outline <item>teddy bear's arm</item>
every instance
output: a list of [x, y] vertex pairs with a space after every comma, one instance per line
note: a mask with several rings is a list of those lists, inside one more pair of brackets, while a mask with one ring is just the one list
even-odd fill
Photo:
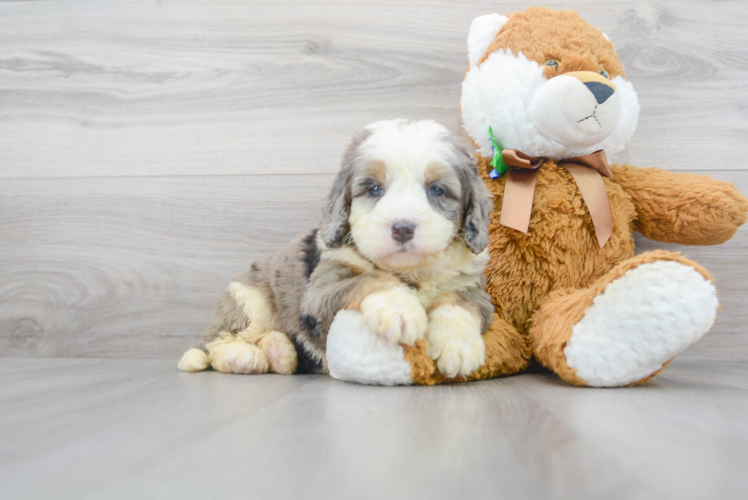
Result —
[[632, 198], [637, 214], [634, 228], [647, 238], [662, 242], [695, 245], [712, 245], [726, 242], [734, 235], [738, 227], [747, 221], [748, 201], [732, 184], [701, 175], [668, 172], [660, 169], [613, 165], [614, 180]]

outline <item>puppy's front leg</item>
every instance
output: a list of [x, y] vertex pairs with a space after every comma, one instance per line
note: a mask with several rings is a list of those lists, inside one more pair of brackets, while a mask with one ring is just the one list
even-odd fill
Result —
[[467, 377], [485, 363], [485, 346], [481, 335], [488, 326], [493, 310], [490, 299], [486, 300], [478, 290], [472, 290], [467, 292], [443, 294], [433, 303], [428, 314], [429, 321], [426, 336], [428, 354], [436, 361], [439, 371], [450, 379], [459, 376]]
[[325, 336], [334, 317], [342, 309], [361, 311], [365, 323], [372, 332], [380, 335], [392, 342], [412, 345], [424, 337], [428, 321], [424, 308], [414, 293], [404, 285], [393, 274], [379, 270], [367, 270], [339, 262], [323, 260], [312, 276], [310, 287], [305, 296], [302, 313], [315, 319], [317, 333], [311, 337]]
[[392, 343], [400, 343], [408, 345], [413, 345], [424, 336], [428, 322], [425, 310], [415, 293], [403, 285], [394, 285], [384, 290], [372, 293], [364, 297], [360, 303], [360, 309], [365, 323], [371, 332], [382, 336]]

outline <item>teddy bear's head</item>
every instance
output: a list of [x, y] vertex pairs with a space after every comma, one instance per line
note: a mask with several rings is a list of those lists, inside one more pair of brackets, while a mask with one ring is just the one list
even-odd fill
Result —
[[603, 149], [610, 155], [622, 149], [635, 130], [639, 112], [638, 100], [632, 85], [626, 80], [622, 64], [606, 35], [583, 20], [575, 12], [553, 11], [546, 8], [535, 7], [507, 16], [492, 14], [476, 18], [471, 25], [468, 37], [469, 68], [462, 85], [461, 112], [465, 128], [483, 158], [494, 155], [489, 136], [489, 126], [501, 148], [515, 149], [532, 156], [560, 159], [584, 155]]

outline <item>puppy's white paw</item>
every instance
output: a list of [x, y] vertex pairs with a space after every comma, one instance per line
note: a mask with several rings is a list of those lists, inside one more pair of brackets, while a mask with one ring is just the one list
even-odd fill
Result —
[[425, 310], [414, 293], [404, 287], [397, 287], [384, 292], [373, 293], [362, 300], [360, 307], [364, 322], [371, 332], [382, 336], [392, 343], [400, 343], [408, 345], [413, 345], [419, 340], [423, 338], [428, 324], [428, 320]]
[[258, 347], [239, 341], [233, 341], [219, 344], [209, 347], [211, 363], [213, 368], [220, 372], [226, 373], [249, 374], [259, 374], [268, 372], [268, 362], [265, 356]]
[[205, 370], [210, 365], [210, 361], [207, 354], [199, 348], [191, 348], [184, 353], [179, 362], [178, 365], [179, 370], [185, 372], [196, 372]]
[[296, 370], [298, 362], [297, 352], [294, 345], [286, 334], [276, 331], [272, 331], [265, 336], [259, 343], [259, 347], [265, 356], [269, 364], [269, 371], [280, 374], [293, 374]]
[[437, 366], [440, 372], [449, 378], [460, 376], [466, 377], [485, 364], [485, 347], [481, 334], [481, 319], [465, 308], [455, 305], [443, 305], [429, 312], [429, 322], [426, 336], [428, 354], [437, 362]]

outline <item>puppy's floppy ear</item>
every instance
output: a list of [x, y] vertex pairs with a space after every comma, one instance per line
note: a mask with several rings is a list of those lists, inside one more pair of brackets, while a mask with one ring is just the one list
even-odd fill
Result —
[[489, 242], [489, 235], [488, 228], [490, 217], [494, 207], [491, 194], [480, 176], [474, 159], [472, 159], [463, 148], [460, 158], [461, 163], [458, 167], [463, 174], [461, 178], [463, 179], [465, 195], [464, 215], [462, 227], [462, 236], [468, 248], [475, 254], [482, 252], [487, 246]]
[[341, 168], [335, 179], [332, 189], [326, 200], [323, 209], [323, 215], [320, 227], [322, 238], [328, 247], [335, 248], [342, 245], [349, 228], [347, 221], [350, 209], [351, 199], [351, 185], [359, 146], [371, 133], [367, 131], [363, 131], [354, 136], [343, 157]]
[[333, 248], [339, 247], [342, 243], [348, 230], [347, 221], [350, 205], [349, 183], [347, 169], [342, 169], [336, 176], [332, 189], [327, 198], [323, 210], [323, 216], [320, 228], [321, 234], [324, 241], [327, 246]]

